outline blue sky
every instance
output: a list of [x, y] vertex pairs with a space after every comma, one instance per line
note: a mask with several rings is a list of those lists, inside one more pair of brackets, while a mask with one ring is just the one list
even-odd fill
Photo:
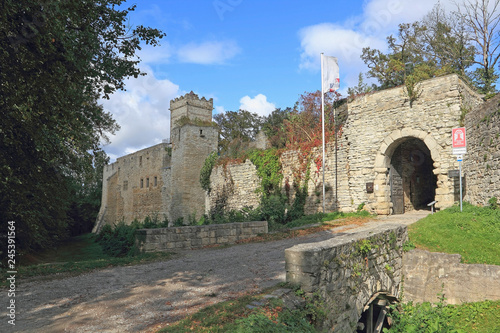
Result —
[[[359, 73], [367, 71], [360, 57], [362, 48], [367, 46], [385, 50], [387, 36], [396, 32], [398, 23], [406, 23], [421, 19], [435, 4], [436, 0], [355, 0], [349, 1], [215, 0], [142, 0], [131, 14], [129, 24], [133, 26], [141, 24], [161, 29], [167, 35], [156, 48], [145, 46], [139, 54], [142, 60], [140, 67], [148, 76], [127, 80], [126, 87], [127, 91], [115, 93], [109, 101], [102, 101], [105, 110], [112, 113], [121, 128], [115, 135], [110, 136], [111, 143], [103, 147], [113, 161], [118, 157], [158, 143], [169, 137], [169, 101], [192, 90], [201, 97], [214, 98], [214, 113], [244, 109], [266, 116], [276, 108], [293, 107], [300, 94], [320, 89], [320, 53], [337, 57], [339, 61], [341, 85], [340, 92], [345, 94], [347, 88], [356, 85]], [[450, 1], [440, 1], [445, 7], [454, 8]], [[127, 5], [135, 4], [128, 0]]]

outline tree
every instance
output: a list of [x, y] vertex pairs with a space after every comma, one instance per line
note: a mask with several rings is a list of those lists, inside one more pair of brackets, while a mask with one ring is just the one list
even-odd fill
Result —
[[471, 41], [476, 45], [476, 57], [473, 62], [480, 67], [470, 73], [475, 85], [484, 93], [490, 93], [495, 92], [495, 86], [494, 82], [499, 78], [495, 68], [500, 56], [499, 48], [500, 46], [500, 33], [498, 25], [500, 21], [500, 12], [497, 10], [500, 4], [500, 0], [495, 0], [491, 6], [489, 0], [481, 0], [479, 1], [465, 1], [465, 3], [457, 7], [456, 16], [463, 20], [465, 27], [470, 35]]
[[422, 19], [421, 23], [425, 28], [422, 39], [422, 49], [426, 56], [425, 57], [433, 62], [441, 72], [451, 72], [456, 73], [465, 78], [467, 69], [472, 65], [475, 51], [475, 47], [470, 44], [471, 37], [465, 26], [465, 22], [463, 18], [459, 16], [451, 14], [447, 14], [439, 3]]
[[473, 64], [475, 47], [470, 44], [471, 34], [466, 28], [466, 20], [460, 16], [446, 14], [439, 4], [421, 20], [410, 24], [400, 24], [397, 36], [391, 36], [387, 38], [389, 53], [385, 54], [378, 50], [369, 48], [364, 49], [361, 57], [369, 69], [367, 76], [375, 78], [379, 81], [379, 89], [381, 89], [404, 85], [410, 104], [419, 96], [419, 82], [429, 78], [445, 74], [456, 73], [465, 77], [467, 73], [467, 69]]
[[369, 85], [365, 83], [364, 82], [362, 73], [359, 73], [357, 86], [348, 88], [348, 93], [349, 97], [353, 97], [366, 94], [374, 90], [374, 87]]
[[137, 66], [140, 60], [136, 55], [141, 43], [155, 45], [165, 35], [156, 29], [139, 26], [132, 29], [125, 24], [128, 13], [134, 10], [134, 6], [122, 10], [122, 0], [67, 1], [6, 0], [1, 5], [0, 16], [2, 37], [0, 41], [0, 104], [2, 125], [0, 131], [0, 218], [2, 222], [11, 220], [16, 222], [17, 246], [24, 249], [46, 247], [66, 236], [68, 229], [68, 218], [74, 196], [74, 185], [86, 187], [85, 175], [94, 173], [98, 160], [102, 158], [101, 143], [107, 140], [106, 133], [113, 133], [118, 127], [114, 120], [98, 103], [99, 98], [107, 98], [118, 89], [124, 89], [124, 79], [131, 76], [136, 77], [142, 74]]
[[284, 125], [285, 121], [290, 119], [290, 116], [293, 110], [289, 107], [284, 109], [278, 108], [272, 112], [269, 116], [263, 118], [262, 129], [266, 135], [270, 143], [273, 147], [278, 149], [286, 147], [286, 137], [287, 139], [286, 129]]
[[230, 153], [232, 155], [236, 154], [240, 147], [241, 143], [247, 143], [254, 140], [261, 127], [263, 119], [258, 114], [243, 110], [237, 111], [228, 111], [214, 115], [213, 119], [219, 128], [219, 153], [224, 154]]
[[[303, 144], [307, 144], [309, 148], [319, 146], [322, 141], [322, 124], [321, 93], [318, 89], [318, 91], [302, 94], [296, 103], [288, 119], [284, 120], [287, 147], [292, 149], [303, 148]], [[335, 92], [326, 94], [324, 102], [325, 108], [325, 141], [329, 142], [335, 131], [334, 113], [338, 105], [342, 103], [339, 92]]]

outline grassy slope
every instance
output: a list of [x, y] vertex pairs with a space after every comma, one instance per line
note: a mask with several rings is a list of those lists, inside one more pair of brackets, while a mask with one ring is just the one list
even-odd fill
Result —
[[458, 207], [453, 207], [429, 216], [410, 226], [409, 231], [410, 240], [419, 248], [425, 249], [434, 252], [457, 253], [461, 255], [463, 263], [475, 263], [500, 265], [500, 210], [493, 210], [487, 207], [476, 207], [469, 204], [464, 204], [462, 213]]

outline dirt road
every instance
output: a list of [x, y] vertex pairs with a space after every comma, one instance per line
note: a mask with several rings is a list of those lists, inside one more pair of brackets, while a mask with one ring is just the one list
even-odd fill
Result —
[[[49, 281], [28, 282], [18, 281], [16, 296], [16, 326], [8, 325], [6, 290], [0, 290], [2, 294], [0, 306], [0, 332], [142, 332], [153, 331], [160, 325], [167, 325], [208, 305], [249, 293], [255, 292], [274, 285], [285, 280], [284, 250], [296, 244], [320, 241], [335, 237], [335, 233], [327, 231], [291, 239], [262, 243], [252, 243], [217, 249], [205, 249], [180, 252], [173, 260], [128, 267], [116, 267], [68, 278]], [[398, 222], [392, 220], [380, 221], [374, 223]], [[418, 216], [407, 221], [413, 222], [423, 216]]]

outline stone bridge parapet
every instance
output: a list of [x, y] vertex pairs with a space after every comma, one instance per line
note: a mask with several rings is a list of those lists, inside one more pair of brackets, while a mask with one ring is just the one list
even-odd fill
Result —
[[380, 293], [399, 299], [402, 269], [403, 244], [409, 239], [406, 226], [391, 224], [384, 224], [373, 229], [352, 234], [338, 234], [331, 239], [322, 242], [297, 245], [285, 250], [286, 268], [286, 276], [287, 282], [300, 285], [306, 293], [319, 293], [324, 300], [328, 316], [324, 322], [324, 328], [336, 332], [351, 332], [356, 330], [357, 323], [366, 307], [370, 302], [373, 295]]

